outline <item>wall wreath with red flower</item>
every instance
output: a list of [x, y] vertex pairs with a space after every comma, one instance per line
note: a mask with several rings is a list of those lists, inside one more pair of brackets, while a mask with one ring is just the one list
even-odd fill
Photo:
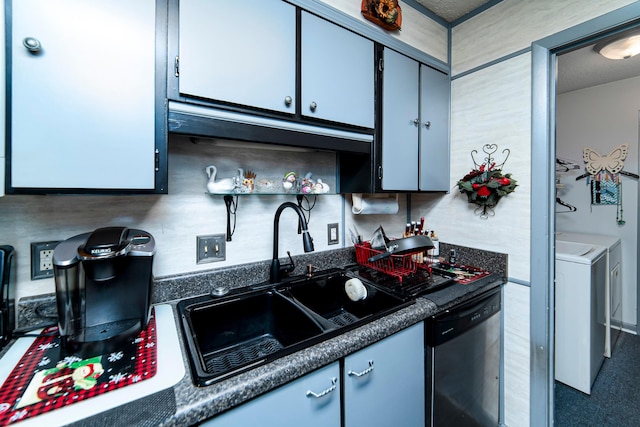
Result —
[[475, 211], [481, 218], [486, 219], [494, 214], [493, 208], [497, 205], [500, 199], [514, 191], [517, 186], [517, 182], [510, 173], [503, 174], [502, 169], [510, 153], [508, 149], [503, 150], [504, 160], [501, 164], [497, 164], [493, 156], [498, 149], [497, 144], [484, 144], [483, 151], [486, 155], [482, 162], [477, 162], [475, 158], [478, 150], [472, 150], [471, 155], [475, 168], [457, 182], [460, 192], [466, 194], [468, 202], [479, 206]]

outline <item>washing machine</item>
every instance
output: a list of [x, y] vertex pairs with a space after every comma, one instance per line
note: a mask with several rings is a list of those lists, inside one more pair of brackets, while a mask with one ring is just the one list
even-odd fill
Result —
[[605, 344], [605, 286], [607, 274], [607, 260], [605, 248], [601, 246], [571, 242], [556, 241], [555, 274], [555, 379], [586, 394], [591, 394], [591, 387], [597, 376], [604, 360]]
[[609, 302], [605, 307], [605, 357], [610, 357], [613, 351], [618, 338], [622, 329], [622, 253], [621, 240], [618, 236], [568, 232], [556, 232], [556, 241], [562, 241], [589, 244], [606, 247], [607, 255], [607, 268], [608, 274], [605, 286], [605, 299]]

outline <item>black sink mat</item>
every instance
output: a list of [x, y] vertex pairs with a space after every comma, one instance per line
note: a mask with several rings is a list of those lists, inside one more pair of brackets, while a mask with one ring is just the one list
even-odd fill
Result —
[[204, 356], [207, 373], [219, 375], [229, 372], [284, 349], [284, 346], [274, 337], [270, 334], [266, 334], [259, 337], [243, 342], [221, 351], [217, 351]]

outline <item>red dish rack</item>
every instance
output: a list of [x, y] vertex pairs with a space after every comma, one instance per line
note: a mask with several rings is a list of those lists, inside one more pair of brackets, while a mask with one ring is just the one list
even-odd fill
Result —
[[416, 254], [425, 252], [423, 251], [401, 255], [393, 255], [370, 263], [369, 258], [379, 254], [384, 253], [384, 251], [373, 249], [368, 241], [361, 244], [355, 244], [356, 256], [357, 263], [398, 278], [401, 283], [403, 278], [416, 272], [418, 268], [430, 269], [428, 264], [416, 262]]

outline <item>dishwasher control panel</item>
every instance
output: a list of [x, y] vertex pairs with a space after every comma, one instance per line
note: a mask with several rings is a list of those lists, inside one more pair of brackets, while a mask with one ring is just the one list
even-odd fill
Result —
[[432, 347], [443, 343], [452, 339], [489, 318], [500, 311], [501, 307], [501, 295], [500, 288], [497, 288], [463, 303], [452, 307], [427, 319], [425, 332], [426, 344]]

